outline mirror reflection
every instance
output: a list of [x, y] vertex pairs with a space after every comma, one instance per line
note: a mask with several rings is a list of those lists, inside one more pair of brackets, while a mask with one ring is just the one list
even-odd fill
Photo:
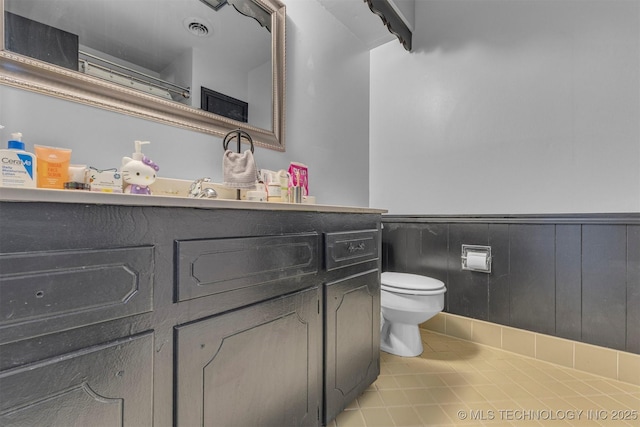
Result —
[[5, 49], [60, 66], [195, 108], [200, 108], [263, 129], [273, 131], [273, 82], [271, 21], [269, 13], [251, 0], [5, 0]]

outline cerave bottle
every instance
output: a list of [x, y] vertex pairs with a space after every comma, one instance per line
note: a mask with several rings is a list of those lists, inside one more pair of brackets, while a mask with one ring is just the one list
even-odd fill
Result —
[[7, 149], [0, 149], [0, 186], [6, 187], [29, 188], [35, 188], [37, 183], [36, 164], [36, 160], [35, 155], [24, 150], [25, 146], [21, 139], [23, 134], [14, 132], [8, 142]]

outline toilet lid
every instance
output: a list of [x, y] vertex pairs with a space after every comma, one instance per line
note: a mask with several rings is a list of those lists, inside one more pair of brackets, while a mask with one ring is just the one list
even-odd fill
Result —
[[426, 291], [439, 291], [445, 289], [445, 285], [442, 281], [429, 277], [415, 274], [392, 272], [383, 272], [381, 275], [381, 280], [382, 288], [401, 291], [401, 290]]

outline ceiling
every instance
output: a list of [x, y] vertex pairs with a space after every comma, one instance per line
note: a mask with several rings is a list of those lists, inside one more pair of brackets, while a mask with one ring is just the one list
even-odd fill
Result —
[[351, 32], [364, 43], [369, 50], [388, 42], [395, 38], [386, 28], [383, 24], [381, 19], [371, 11], [364, 0], [317, 0], [323, 7], [333, 15]]
[[[365, 0], [316, 0], [352, 33], [363, 42], [368, 50], [372, 49], [397, 38], [390, 33], [383, 23], [380, 17], [373, 13], [369, 8]], [[413, 31], [414, 25], [414, 18], [415, 0], [387, 0], [391, 7], [395, 10], [411, 31]]]

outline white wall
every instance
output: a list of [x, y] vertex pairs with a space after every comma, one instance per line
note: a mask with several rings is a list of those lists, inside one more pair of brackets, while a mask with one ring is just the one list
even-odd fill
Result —
[[[279, 170], [293, 161], [305, 162], [310, 167], [310, 192], [317, 197], [319, 203], [367, 206], [369, 198], [368, 190], [369, 166], [368, 151], [369, 53], [360, 42], [314, 0], [285, 0], [287, 10], [286, 153], [257, 148], [255, 155], [258, 167]], [[135, 139], [152, 141], [152, 145], [145, 147], [144, 152], [160, 165], [159, 176], [189, 179], [210, 175], [216, 181], [222, 180], [222, 149], [220, 139], [189, 131], [4, 86], [0, 86], [0, 124], [7, 127], [0, 131], [0, 139], [5, 145], [11, 132], [22, 131], [29, 150], [36, 144], [66, 147], [73, 149], [72, 162], [89, 164], [99, 168], [119, 167], [122, 156], [132, 154]]]
[[250, 71], [248, 77], [248, 115], [251, 125], [259, 128], [272, 129], [273, 106], [272, 99], [273, 90], [272, 77], [272, 62], [268, 61]]
[[[190, 98], [185, 98], [178, 94], [172, 94], [173, 99], [181, 103], [189, 106], [200, 105], [200, 95], [199, 91], [194, 91], [192, 85], [193, 77], [193, 49], [189, 49], [184, 51], [178, 56], [166, 67], [162, 70], [160, 78], [174, 83], [180, 86], [191, 88]], [[193, 96], [197, 94], [198, 98], [194, 104], [193, 100]]]
[[248, 96], [248, 79], [246, 70], [239, 70], [234, 64], [223, 61], [218, 61], [216, 57], [206, 53], [203, 49], [194, 49], [193, 56], [193, 71], [191, 84], [193, 95], [192, 106], [199, 108], [201, 104], [201, 88], [204, 87], [234, 98], [247, 102]]
[[407, 53], [394, 41], [371, 51], [371, 98], [370, 115], [371, 155], [370, 205], [398, 214], [492, 214], [586, 212], [640, 212], [640, 0], [556, 0], [552, 1], [474, 0], [417, 0], [415, 14], [414, 53]]
[[314, 0], [284, 0], [287, 6], [287, 135], [287, 153], [291, 159], [297, 159], [310, 167], [310, 194], [317, 194], [319, 203], [331, 203], [353, 206], [369, 206], [369, 52], [362, 43], [338, 21]]

